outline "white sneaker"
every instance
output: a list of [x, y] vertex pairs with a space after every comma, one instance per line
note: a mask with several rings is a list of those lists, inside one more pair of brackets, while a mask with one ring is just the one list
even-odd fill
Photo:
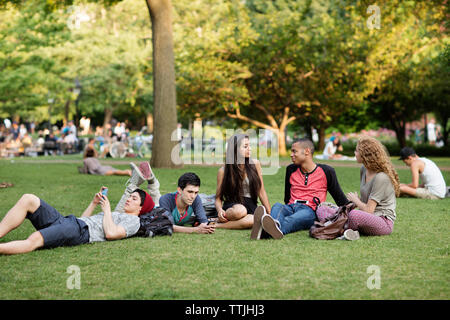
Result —
[[269, 215], [264, 215], [262, 219], [262, 226], [265, 232], [266, 231], [272, 238], [277, 239], [281, 239], [283, 238], [283, 234], [280, 228], [279, 223], [279, 222], [274, 219]]
[[255, 209], [254, 214], [254, 220], [252, 228], [251, 233], [250, 239], [254, 240], [258, 240], [261, 239], [261, 235], [263, 230], [262, 225], [262, 218], [267, 214], [264, 206], [259, 206]]
[[343, 235], [346, 240], [351, 240], [349, 241], [357, 240], [361, 237], [360, 236], [359, 232], [351, 229], [347, 229], [346, 231], [345, 229], [344, 235]]

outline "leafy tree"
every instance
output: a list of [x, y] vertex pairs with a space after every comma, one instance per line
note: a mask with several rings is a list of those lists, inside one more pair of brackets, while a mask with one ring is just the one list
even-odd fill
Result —
[[428, 66], [426, 62], [428, 58], [437, 56], [442, 45], [446, 38], [441, 27], [445, 17], [445, 8], [436, 1], [384, 1], [379, 4], [382, 9], [382, 25], [380, 30], [371, 30], [371, 38], [368, 44], [370, 48], [366, 63], [367, 67], [366, 82], [369, 90], [368, 99], [370, 103], [369, 115], [381, 125], [393, 129], [396, 133], [398, 142], [402, 146], [406, 144], [405, 131], [405, 125], [407, 121], [418, 119], [424, 112], [429, 111], [425, 98], [426, 94], [423, 84], [427, 74]]
[[0, 109], [3, 113], [19, 116], [26, 116], [39, 107], [47, 108], [48, 100], [59, 101], [64, 100], [67, 89], [67, 82], [60, 77], [64, 73], [65, 67], [57, 64], [48, 53], [55, 45], [69, 36], [65, 27], [65, 21], [58, 13], [46, 13], [44, 5], [37, 3], [25, 3], [20, 11], [8, 4], [7, 10], [0, 10], [0, 91]]

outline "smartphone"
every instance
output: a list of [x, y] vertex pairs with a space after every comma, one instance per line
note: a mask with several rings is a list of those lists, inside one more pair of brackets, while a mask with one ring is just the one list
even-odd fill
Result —
[[217, 223], [214, 221], [208, 221], [207, 225], [214, 225]]
[[102, 188], [101, 194], [105, 196], [107, 196], [108, 192], [108, 188], [104, 188], [103, 190]]

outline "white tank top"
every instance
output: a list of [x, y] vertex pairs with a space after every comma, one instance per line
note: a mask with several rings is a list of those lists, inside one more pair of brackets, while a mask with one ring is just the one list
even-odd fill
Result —
[[441, 172], [434, 162], [426, 158], [422, 157], [418, 158], [425, 163], [423, 172], [419, 175], [422, 180], [424, 184], [425, 188], [438, 197], [444, 198], [446, 193], [446, 185], [445, 181]]

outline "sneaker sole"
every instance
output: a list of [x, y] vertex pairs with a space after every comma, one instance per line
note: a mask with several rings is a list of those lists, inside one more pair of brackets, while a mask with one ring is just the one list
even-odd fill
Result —
[[148, 162], [141, 162], [139, 165], [139, 169], [140, 171], [143, 175], [146, 180], [149, 180], [151, 177], [151, 170], [150, 166]]
[[143, 175], [139, 168], [133, 163], [130, 163], [130, 165], [132, 169], [132, 170], [136, 171], [141, 179], [145, 181], [146, 180], [147, 180]]
[[262, 219], [263, 217], [266, 213], [265, 209], [263, 206], [259, 206], [255, 209], [254, 214], [254, 222], [252, 228], [250, 239], [254, 240], [258, 240], [261, 238], [262, 228]]
[[350, 241], [358, 240], [360, 237], [360, 236], [358, 231], [351, 230], [353, 229], [349, 229], [344, 232], [344, 238]]
[[262, 226], [265, 232], [266, 231], [272, 238], [277, 239], [281, 239], [283, 238], [283, 234], [279, 228], [277, 226], [275, 221], [271, 216], [267, 215], [262, 218]]

